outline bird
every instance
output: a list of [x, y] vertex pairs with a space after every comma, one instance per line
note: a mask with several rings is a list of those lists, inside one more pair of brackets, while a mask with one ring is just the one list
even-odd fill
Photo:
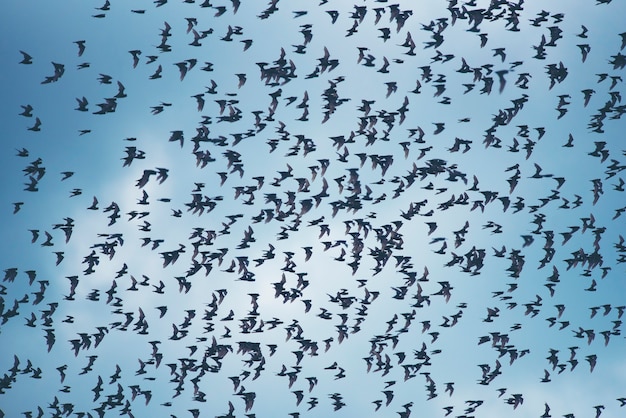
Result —
[[186, 61], [182, 61], [174, 64], [175, 65], [178, 67], [180, 74], [180, 81], [183, 81], [189, 69], [187, 65], [188, 64]]
[[23, 110], [19, 115], [21, 116], [28, 117], [32, 117], [32, 115], [33, 107], [29, 104], [25, 105], [19, 105], [21, 106]]
[[23, 51], [19, 51], [22, 55], [22, 60], [18, 63], [28, 65], [33, 63], [33, 57], [27, 53]]
[[38, 117], [35, 118], [35, 122], [32, 127], [27, 128], [29, 131], [38, 132], [41, 130], [40, 127], [42, 124], [41, 120]]
[[246, 82], [246, 74], [240, 73], [239, 74], [235, 74], [238, 78], [238, 83], [237, 87], [238, 89], [242, 87]]
[[86, 41], [84, 40], [78, 40], [80, 41], [76, 41], [72, 42], [75, 43], [77, 45], [78, 49], [78, 57], [82, 56], [85, 50], [86, 46]]
[[81, 98], [76, 98], [76, 100], [78, 103], [78, 107], [74, 109], [76, 110], [84, 112], [88, 111], [87, 104], [88, 106], [88, 102], [87, 100], [84, 96]]
[[136, 68], [139, 63], [139, 56], [140, 56], [142, 52], [139, 50], [130, 50], [129, 52], [131, 55], [133, 59], [133, 68]]

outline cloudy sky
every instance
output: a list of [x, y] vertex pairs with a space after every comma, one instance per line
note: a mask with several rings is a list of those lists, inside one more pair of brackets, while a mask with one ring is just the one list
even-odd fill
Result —
[[626, 5], [616, 1], [422, 1], [304, 2], [170, 1], [44, 2], [8, 0], [0, 8], [0, 112], [3, 124], [0, 207], [3, 233], [0, 308], [0, 412], [7, 416], [165, 416], [184, 417], [425, 416], [614, 417], [626, 412], [626, 365], [622, 315], [626, 309], [624, 199], [623, 83]]

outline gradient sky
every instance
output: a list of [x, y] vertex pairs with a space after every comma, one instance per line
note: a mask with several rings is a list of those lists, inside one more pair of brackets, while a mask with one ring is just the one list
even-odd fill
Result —
[[[626, 3], [615, 1], [400, 1], [252, 2], [215, 1], [43, 2], [9, 0], [0, 5], [0, 112], [3, 128], [0, 157], [2, 231], [0, 317], [0, 413], [5, 416], [270, 417], [381, 416], [472, 417], [622, 416], [626, 410], [626, 364], [622, 314], [626, 304], [624, 199], [623, 83]], [[151, 175], [145, 185], [137, 184], [147, 170], [167, 169], [167, 179]], [[214, 206], [201, 212], [192, 210], [193, 196]], [[144, 156], [123, 164], [131, 146]], [[326, 181], [328, 194], [314, 204]], [[119, 219], [111, 221], [112, 206], [119, 207]], [[69, 276], [79, 281], [72, 296]], [[84, 96], [87, 111], [75, 110]], [[141, 51], [135, 67], [131, 51]], [[81, 340], [75, 354], [70, 340]], [[28, 104], [33, 115], [20, 115]], [[179, 130], [184, 140], [170, 140]], [[33, 58], [27, 65], [20, 50]], [[175, 263], [164, 259], [177, 252]]]

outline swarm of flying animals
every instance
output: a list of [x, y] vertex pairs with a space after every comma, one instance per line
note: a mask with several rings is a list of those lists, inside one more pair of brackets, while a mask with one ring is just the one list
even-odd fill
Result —
[[[4, 224], [20, 228], [13, 255], [2, 260], [4, 277], [0, 283], [0, 416], [53, 417], [157, 416], [186, 417], [427, 416], [460, 418], [498, 416], [568, 417], [619, 416], [626, 411], [625, 377], [608, 377], [626, 352], [622, 330], [626, 306], [624, 225], [626, 149], [621, 141], [626, 34], [565, 4], [530, 4], [522, 0], [441, 0], [428, 6], [373, 0], [351, 5], [325, 0], [317, 4], [279, 2], [242, 4], [238, 1], [157, 0], [135, 9], [107, 0], [100, 6], [78, 8], [92, 26], [118, 30], [120, 22], [133, 22], [133, 34], [108, 39], [107, 52], [96, 49], [98, 33], [81, 33], [71, 45], [59, 45], [52, 34], [36, 54], [25, 40], [15, 48], [12, 66], [32, 96], [16, 101], [11, 119], [21, 123], [9, 141], [11, 163], [22, 167], [4, 180], [20, 188], [4, 210]], [[625, 7], [610, 0], [594, 0], [583, 6], [602, 17], [619, 16]], [[51, 109], [36, 96], [60, 98]], [[59, 152], [47, 145], [63, 131]]]

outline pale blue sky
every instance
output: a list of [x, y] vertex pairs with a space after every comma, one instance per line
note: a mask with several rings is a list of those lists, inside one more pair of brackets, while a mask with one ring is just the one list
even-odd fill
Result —
[[[626, 303], [623, 260], [624, 208], [624, 122], [620, 118], [623, 68], [610, 62], [622, 59], [625, 4], [559, 1], [512, 3], [489, 10], [489, 2], [405, 1], [323, 2], [285, 1], [272, 4], [220, 2], [167, 1], [163, 6], [147, 1], [101, 3], [73, 1], [60, 4], [10, 0], [0, 7], [0, 113], [3, 126], [0, 205], [4, 242], [0, 263], [4, 273], [0, 333], [0, 409], [7, 417], [55, 415], [54, 403], [69, 416], [114, 415], [191, 417], [197, 408], [201, 417], [227, 416], [231, 401], [235, 416], [278, 417], [299, 416], [416, 416], [537, 417], [548, 412], [553, 416], [595, 416], [596, 406], [609, 418], [623, 414], [626, 362], [621, 310]], [[498, 115], [515, 115], [492, 130], [501, 143], [486, 144], [485, 137]], [[202, 215], [188, 209], [195, 195], [216, 208]], [[28, 168], [45, 169], [32, 192], [26, 191]], [[149, 170], [168, 169], [161, 184], [154, 173], [142, 189], [136, 183]], [[563, 65], [568, 75], [551, 87], [549, 68]], [[301, 209], [321, 191], [326, 180], [328, 196], [307, 212]], [[581, 254], [589, 258], [596, 248], [601, 265], [568, 261]], [[242, 342], [260, 344], [260, 356], [238, 351]], [[213, 317], [205, 313], [223, 288], [226, 292]], [[603, 133], [591, 131], [590, 122], [603, 111]], [[130, 146], [146, 155], [122, 166]], [[111, 224], [107, 207], [115, 201], [121, 217]], [[317, 344], [317, 356], [306, 350], [300, 362], [296, 353], [308, 344]], [[332, 208], [356, 200], [361, 206], [357, 211]], [[479, 339], [507, 334], [500, 346]], [[284, 78], [266, 83], [260, 68]], [[192, 152], [210, 152], [205, 168]], [[89, 275], [87, 261], [92, 251], [99, 261]], [[205, 129], [209, 132], [194, 151], [193, 138]], [[163, 259], [182, 248], [177, 261], [165, 266]], [[168, 141], [174, 131], [183, 131], [184, 143]], [[208, 259], [198, 273], [190, 273], [204, 253]], [[70, 299], [70, 276], [79, 278], [74, 297]], [[86, 338], [75, 356], [70, 340]], [[66, 243], [62, 224], [72, 224], [71, 238]], [[388, 258], [377, 275], [377, 252]], [[284, 296], [273, 297], [284, 274]], [[248, 412], [243, 393], [256, 394]], [[109, 100], [115, 110], [94, 115]], [[313, 35], [301, 54], [296, 52], [309, 32]], [[75, 110], [84, 96], [88, 102], [86, 113]], [[218, 345], [228, 351], [222, 360], [215, 360]], [[538, 45], [544, 43], [545, 59], [536, 59]], [[449, 302], [437, 292], [451, 285]], [[32, 64], [21, 64], [22, 51], [32, 56]], [[346, 405], [334, 412], [333, 394]], [[332, 138], [341, 136], [350, 142], [335, 147]], [[440, 34], [444, 41], [436, 48], [427, 46]], [[179, 292], [180, 281], [192, 284], [189, 292]], [[585, 107], [583, 89], [595, 90]], [[27, 104], [33, 107], [31, 117], [19, 115]], [[417, 215], [401, 217], [422, 201]], [[353, 254], [360, 254], [358, 270], [352, 271]], [[552, 296], [546, 285], [559, 274]], [[394, 159], [384, 174], [379, 161]], [[323, 68], [325, 60], [339, 62], [335, 69]], [[100, 377], [103, 381], [100, 397], [93, 398]], [[234, 150], [240, 157], [230, 165], [227, 156]], [[523, 269], [513, 278], [512, 271], [523, 259]], [[56, 339], [48, 353], [46, 333]], [[103, 252], [107, 244], [116, 250], [111, 257]], [[339, 296], [354, 301], [343, 309]], [[431, 300], [415, 306], [418, 294]], [[475, 32], [471, 19], [484, 18]], [[258, 294], [256, 313], [249, 294]], [[396, 11], [407, 20], [398, 28]], [[133, 67], [132, 50], [142, 51]], [[251, 227], [253, 240], [241, 245]], [[501, 93], [498, 72], [507, 81]], [[310, 392], [307, 377], [318, 380]], [[26, 271], [37, 271], [32, 285]], [[176, 63], [188, 69], [183, 79]], [[338, 343], [344, 325], [349, 335]], [[57, 368], [66, 366], [64, 383]], [[520, 393], [524, 404], [511, 405]], [[161, 319], [157, 307], [169, 307]], [[44, 315], [53, 306], [52, 323]], [[207, 36], [194, 42], [194, 31]], [[565, 245], [563, 234], [575, 230]], [[308, 261], [303, 247], [313, 248]], [[394, 391], [388, 406], [385, 391]], [[199, 111], [196, 94], [205, 101]], [[14, 202], [24, 202], [14, 215]], [[77, 41], [85, 41], [81, 57]], [[289, 373], [298, 377], [289, 387]], [[157, 48], [163, 41], [172, 51]]]

